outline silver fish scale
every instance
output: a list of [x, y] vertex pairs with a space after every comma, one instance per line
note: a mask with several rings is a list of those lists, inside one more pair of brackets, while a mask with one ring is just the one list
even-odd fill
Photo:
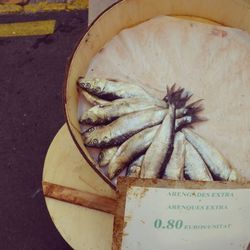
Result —
[[199, 153], [213, 175], [217, 178], [221, 180], [228, 180], [230, 176], [232, 169], [228, 162], [227, 161], [221, 153], [201, 137], [193, 131], [189, 129], [186, 128], [182, 130], [186, 138], [198, 152]]

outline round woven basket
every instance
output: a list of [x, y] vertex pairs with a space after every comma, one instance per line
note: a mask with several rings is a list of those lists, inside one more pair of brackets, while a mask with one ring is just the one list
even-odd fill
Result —
[[250, 2], [245, 0], [223, 0], [217, 1], [201, 0], [156, 0], [123, 0], [112, 6], [99, 16], [93, 23], [77, 45], [75, 49], [67, 70], [65, 81], [64, 98], [65, 111], [68, 127], [73, 139], [81, 154], [86, 160], [90, 167], [94, 168], [97, 174], [107, 182], [111, 188], [115, 188], [111, 182], [96, 168], [96, 164], [85, 147], [80, 133], [80, 129], [77, 116], [78, 110], [78, 94], [76, 84], [78, 77], [85, 74], [91, 60], [103, 46], [122, 30], [129, 27], [136, 25], [156, 16], [161, 15], [179, 16], [183, 18], [192, 19], [208, 22], [215, 22], [226, 26], [240, 28], [250, 33]]

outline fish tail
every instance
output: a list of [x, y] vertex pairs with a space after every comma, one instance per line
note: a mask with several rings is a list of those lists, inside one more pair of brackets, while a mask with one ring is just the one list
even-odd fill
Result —
[[191, 116], [191, 118], [190, 122], [185, 122], [187, 123], [183, 124], [182, 128], [186, 127], [193, 128], [194, 123], [198, 123], [208, 121], [208, 120], [207, 118], [198, 116], [195, 112], [194, 114], [189, 115]]
[[176, 85], [176, 83], [174, 83], [170, 89], [170, 91], [167, 85], [167, 91], [169, 91], [174, 92]]
[[193, 128], [193, 124], [195, 123], [207, 121], [207, 119], [203, 117], [198, 116], [196, 113], [191, 113], [193, 114], [190, 114], [176, 120], [176, 126], [175, 124], [176, 130], [177, 131], [179, 131], [185, 127]]
[[176, 89], [176, 83], [174, 83], [171, 87], [170, 89], [168, 85], [167, 88], [167, 93], [163, 100], [170, 103], [174, 98], [176, 100], [180, 98], [184, 90], [184, 88], [180, 88]]
[[180, 97], [176, 106], [178, 107], [176, 108], [180, 108], [185, 106], [187, 102], [193, 95], [193, 94], [186, 92], [184, 92], [184, 95], [180, 96]]
[[180, 88], [180, 87], [176, 89], [176, 84], [173, 84], [171, 88], [167, 87], [167, 94], [164, 98], [164, 100], [170, 104], [172, 104], [174, 105], [176, 109], [178, 109], [185, 106], [187, 102], [192, 96], [193, 95], [187, 92], [186, 92], [184, 88]]
[[190, 115], [199, 113], [204, 110], [204, 108], [202, 104], [201, 105], [201, 101], [203, 101], [203, 99], [201, 99], [199, 100], [194, 102], [186, 106], [186, 115]]
[[192, 123], [203, 122], [204, 122], [209, 120], [205, 117], [198, 116], [197, 114], [190, 115], [192, 116]]

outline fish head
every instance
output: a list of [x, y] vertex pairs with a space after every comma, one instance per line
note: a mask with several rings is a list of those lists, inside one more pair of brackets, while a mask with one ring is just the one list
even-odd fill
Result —
[[100, 139], [90, 135], [87, 139], [86, 137], [85, 143], [87, 146], [101, 148], [109, 145], [109, 142], [108, 137], [100, 138]]
[[100, 93], [103, 89], [104, 88], [104, 84], [102, 80], [98, 78], [89, 79], [85, 77], [80, 77], [78, 80], [78, 84], [84, 89], [92, 93], [96, 94]]
[[96, 127], [91, 127], [87, 129], [84, 133], [86, 136], [90, 136], [96, 129]]
[[93, 132], [86, 131], [83, 135], [84, 144], [87, 146], [92, 147], [97, 147], [99, 144], [99, 140], [91, 133]]
[[82, 135], [85, 145], [94, 144], [93, 142], [92, 144], [92, 142], [94, 138], [93, 132], [96, 130], [96, 127], [91, 127], [87, 129], [87, 131], [86, 129]]
[[98, 112], [95, 111], [99, 108], [95, 107], [94, 107], [89, 110], [88, 111], [88, 112], [83, 113], [83, 114], [80, 119], [80, 123], [85, 124], [95, 125], [96, 124], [99, 122], [101, 117], [99, 117]]
[[103, 126], [95, 126], [97, 127], [92, 127], [88, 129], [84, 132], [82, 136], [83, 136], [84, 144], [87, 146], [92, 147], [96, 147], [98, 148], [107, 146], [108, 142], [109, 142], [109, 138], [107, 136], [103, 135], [103, 136], [99, 133], [98, 133], [101, 128], [103, 128]]

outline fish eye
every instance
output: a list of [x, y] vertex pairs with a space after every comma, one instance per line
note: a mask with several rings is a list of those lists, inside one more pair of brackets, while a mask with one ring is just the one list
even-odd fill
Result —
[[104, 142], [108, 142], [109, 139], [106, 135], [103, 139]]
[[101, 90], [101, 88], [100, 87], [96, 87], [96, 92], [100, 92]]
[[92, 127], [88, 129], [87, 132], [91, 133], [92, 132], [95, 130], [95, 127]]
[[92, 142], [93, 146], [94, 145], [98, 144], [98, 139], [93, 139]]
[[86, 82], [81, 82], [80, 84], [84, 87], [86, 87]]

